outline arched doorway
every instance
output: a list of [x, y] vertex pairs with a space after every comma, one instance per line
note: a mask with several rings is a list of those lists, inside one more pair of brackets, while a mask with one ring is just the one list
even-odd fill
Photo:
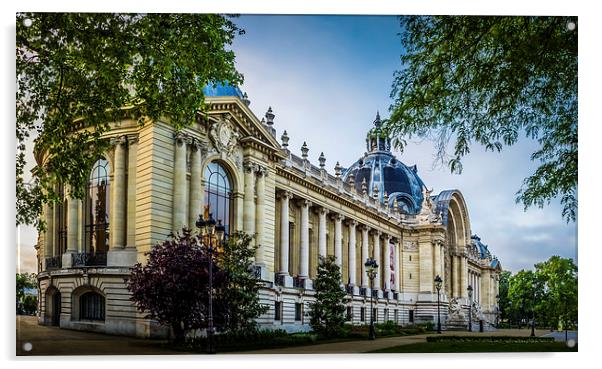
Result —
[[61, 304], [61, 294], [59, 290], [53, 287], [48, 290], [46, 297], [46, 318], [47, 324], [54, 326], [60, 326]]

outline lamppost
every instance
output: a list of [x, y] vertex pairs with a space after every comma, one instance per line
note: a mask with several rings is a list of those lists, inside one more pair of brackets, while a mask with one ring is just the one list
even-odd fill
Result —
[[437, 329], [437, 333], [442, 334], [441, 330], [440, 311], [440, 290], [442, 285], [442, 281], [441, 276], [437, 275], [434, 280], [436, 289], [437, 289], [437, 298], [438, 296], [437, 303], [437, 314], [438, 320]]
[[473, 287], [470, 285], [468, 285], [467, 289], [468, 293], [469, 301], [469, 325], [468, 331], [472, 332], [472, 301]]
[[533, 291], [531, 308], [532, 312], [531, 327], [531, 332], [530, 336], [533, 337], [535, 337], [535, 315], [534, 311], [535, 301], [535, 287], [533, 284], [532, 291]]
[[219, 220], [216, 227], [216, 222], [211, 213], [210, 212], [208, 221], [203, 219], [201, 214], [195, 224], [200, 231], [201, 241], [207, 248], [208, 252], [208, 258], [209, 296], [208, 323], [207, 334], [208, 342], [208, 346], [207, 350], [208, 354], [215, 354], [216, 352], [214, 342], [213, 309], [213, 256], [215, 251], [215, 247], [219, 246], [223, 241], [225, 233], [225, 228], [222, 224], [221, 220]]
[[520, 310], [519, 315], [520, 313], [519, 325], [519, 329], [521, 328], [521, 324], [524, 318], [525, 303], [524, 302], [525, 298], [524, 294], [521, 299]]
[[368, 277], [370, 280], [370, 304], [371, 312], [370, 317], [371, 315], [370, 322], [369, 339], [374, 341], [375, 337], [374, 319], [373, 300], [373, 282], [376, 276], [378, 268], [378, 264], [376, 262], [373, 258], [368, 258], [365, 263], [366, 272]]

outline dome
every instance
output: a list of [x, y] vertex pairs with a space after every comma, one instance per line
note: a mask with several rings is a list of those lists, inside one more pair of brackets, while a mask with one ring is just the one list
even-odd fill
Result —
[[382, 130], [380, 118], [378, 112], [374, 123], [375, 127], [369, 131], [366, 139], [368, 152], [349, 167], [343, 174], [343, 179], [346, 183], [354, 185], [358, 193], [363, 193], [363, 187], [372, 198], [377, 190], [380, 202], [385, 203], [385, 192], [388, 197], [388, 206], [392, 206], [396, 199], [401, 211], [407, 214], [419, 214], [424, 197], [423, 193], [424, 183], [417, 174], [416, 166], [409, 167], [397, 159], [390, 151], [391, 141], [386, 131]]
[[488, 250], [488, 246], [481, 242], [481, 238], [480, 237], [476, 235], [472, 235], [471, 238], [473, 242], [477, 248], [478, 251], [481, 259], [492, 258], [491, 252]]
[[205, 96], [211, 97], [228, 96], [236, 96], [243, 99], [243, 94], [239, 88], [230, 84], [227, 82], [218, 82], [214, 84], [210, 83], [203, 88], [203, 92]]

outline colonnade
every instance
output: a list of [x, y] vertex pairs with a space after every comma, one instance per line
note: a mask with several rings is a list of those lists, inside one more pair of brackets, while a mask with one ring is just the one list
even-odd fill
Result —
[[[134, 250], [136, 228], [135, 219], [136, 161], [138, 145], [138, 137], [134, 135], [125, 135], [111, 139], [114, 149], [108, 181], [111, 199], [107, 205], [108, 219], [110, 229], [109, 252], [115, 251]], [[44, 235], [44, 254], [45, 258], [62, 256], [62, 267], [71, 267], [71, 254], [91, 251], [85, 249], [85, 231], [83, 201], [70, 195], [70, 189], [67, 185], [62, 189], [57, 186], [57, 190], [64, 194], [65, 200], [62, 204], [45, 204], [44, 213], [47, 229]]]
[[480, 297], [481, 287], [481, 274], [469, 269], [468, 272], [468, 276], [469, 284], [472, 286], [473, 290], [473, 301], [477, 302], [481, 301]]
[[[309, 199], [295, 197], [290, 191], [279, 191], [277, 196], [280, 202], [280, 235], [277, 245], [279, 249], [279, 263], [277, 274], [283, 277], [291, 277], [291, 272], [289, 266], [289, 250], [290, 244], [289, 213], [292, 200], [300, 208], [300, 226], [298, 269], [299, 273], [296, 277], [301, 280], [309, 280], [309, 255], [310, 251], [309, 236], [309, 214], [312, 209], [318, 213], [318, 256], [327, 256], [327, 215], [334, 223], [334, 255], [336, 264], [343, 270], [343, 227], [348, 227], [348, 251], [347, 256], [348, 286], [355, 289], [356, 287], [369, 288], [370, 282], [366, 274], [364, 263], [369, 257], [373, 257], [379, 266], [373, 287], [375, 290], [392, 291], [399, 291], [399, 284], [400, 278], [399, 267], [401, 258], [399, 257], [400, 245], [397, 238], [335, 211], [312, 203]], [[369, 251], [369, 239], [371, 235], [374, 245], [372, 255]], [[361, 260], [357, 260], [356, 252], [360, 249]], [[393, 265], [391, 265], [391, 252], [394, 252]], [[355, 237], [358, 229], [361, 233], [361, 237]], [[357, 275], [357, 270], [361, 270], [361, 276]], [[361, 262], [361, 268], [356, 264]]]

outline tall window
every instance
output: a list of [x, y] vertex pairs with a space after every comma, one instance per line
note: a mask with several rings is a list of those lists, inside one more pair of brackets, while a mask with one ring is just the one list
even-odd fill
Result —
[[67, 202], [64, 191], [64, 187], [61, 183], [58, 187], [58, 194], [60, 201], [55, 205], [56, 239], [56, 255], [61, 255], [66, 252], [67, 226]]
[[109, 244], [109, 197], [110, 193], [109, 182], [109, 164], [107, 160], [101, 157], [94, 165], [90, 174], [87, 192], [84, 207], [84, 244], [86, 252], [91, 254], [104, 253], [108, 250]]
[[96, 320], [105, 321], [105, 298], [101, 295], [95, 292], [87, 292], [80, 296], [80, 320]]
[[225, 169], [218, 162], [212, 162], [207, 165], [204, 175], [205, 180], [204, 184], [205, 192], [205, 216], [212, 212], [214, 220], [221, 220], [227, 234], [230, 234], [230, 226], [232, 222], [232, 190], [230, 178]]

